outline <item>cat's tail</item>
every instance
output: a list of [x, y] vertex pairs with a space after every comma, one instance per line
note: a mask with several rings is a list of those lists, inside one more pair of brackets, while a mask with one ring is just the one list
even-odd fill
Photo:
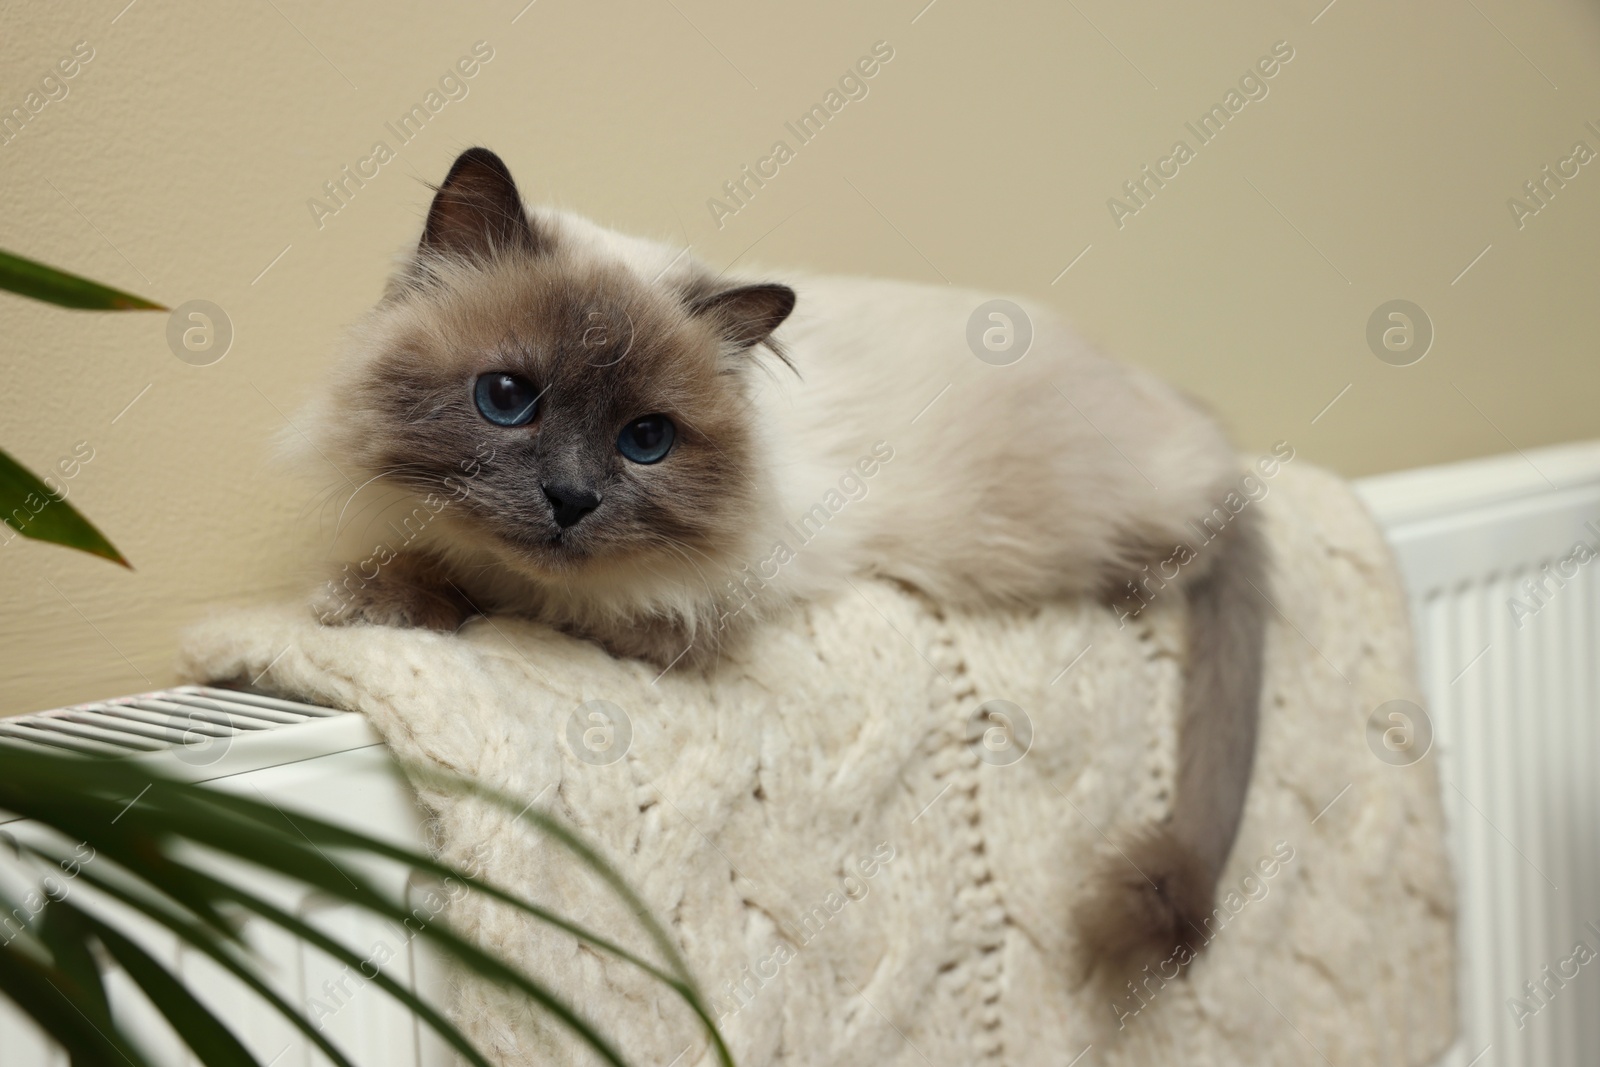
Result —
[[1241, 822], [1255, 754], [1267, 616], [1267, 552], [1254, 511], [1247, 507], [1199, 553], [1215, 553], [1208, 569], [1186, 585], [1189, 614], [1189, 655], [1179, 720], [1177, 773], [1171, 814], [1167, 821], [1119, 844], [1099, 870], [1075, 916], [1089, 969], [1119, 984], [1121, 978], [1143, 966], [1162, 966], [1165, 977], [1173, 977], [1210, 941], [1226, 918], [1214, 915], [1216, 888]]

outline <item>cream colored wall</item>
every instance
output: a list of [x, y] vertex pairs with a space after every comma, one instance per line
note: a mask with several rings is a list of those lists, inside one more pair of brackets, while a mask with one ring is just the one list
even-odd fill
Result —
[[[1307, 459], [1356, 475], [1597, 435], [1594, 287], [1599, 277], [1600, 165], [1585, 166], [1519, 229], [1506, 201], [1581, 140], [1600, 151], [1600, 18], [1583, 0], [1375, 3], [1370, 0], [1233, 0], [1205, 5], [908, 0], [794, 5], [648, 0], [626, 3], [243, 3], [100, 0], [88, 5], [6, 4], [0, 47], [0, 114], [18, 105], [80, 40], [94, 56], [0, 151], [0, 244], [175, 305], [204, 298], [225, 308], [237, 337], [220, 363], [192, 367], [169, 351], [163, 315], [86, 315], [0, 297], [0, 442], [38, 470], [87, 443], [94, 457], [69, 484], [70, 495], [135, 562], [132, 574], [79, 554], [18, 539], [0, 550], [0, 709], [20, 711], [169, 683], [176, 630], [214, 603], [281, 595], [327, 552], [339, 476], [325, 466], [308, 482], [275, 470], [266, 454], [350, 323], [377, 295], [391, 257], [417, 234], [429, 190], [461, 148], [484, 143], [505, 156], [527, 193], [631, 230], [686, 242], [715, 266], [738, 260], [900, 276], [1028, 294], [1056, 306], [1114, 354], [1154, 368], [1210, 401], [1252, 450], [1286, 438]], [[1280, 40], [1294, 51], [1256, 99], [1119, 228], [1106, 202], [1147, 163], [1154, 165], [1207, 109]], [[1380, 363], [1364, 340], [1368, 315], [1394, 297], [1421, 304], [1437, 328], [1431, 352], [1413, 367]], [[880, 40], [893, 47], [892, 59], [809, 145], [785, 130]], [[493, 56], [404, 147], [387, 128], [482, 40]], [[706, 201], [782, 138], [796, 156], [719, 229]], [[397, 155], [320, 226], [307, 202], [380, 140]], [[969, 418], [954, 397], [940, 417]]]

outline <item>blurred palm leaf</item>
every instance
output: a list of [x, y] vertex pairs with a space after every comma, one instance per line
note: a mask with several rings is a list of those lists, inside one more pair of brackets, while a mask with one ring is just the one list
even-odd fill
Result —
[[63, 498], [56, 495], [43, 480], [34, 475], [5, 452], [0, 450], [0, 520], [23, 536], [82, 550], [131, 568], [131, 564], [92, 523]]
[[161, 304], [46, 265], [33, 260], [0, 250], [0, 290], [10, 291], [49, 303], [71, 308], [93, 310], [170, 310]]
[[[74, 880], [155, 922], [238, 978], [308, 1038], [338, 1067], [353, 1067], [304, 1014], [281, 998], [259, 975], [237, 918], [248, 912], [351, 966], [362, 967], [364, 957], [196, 858], [205, 852], [227, 856], [400, 923], [412, 915], [410, 904], [362, 873], [367, 859], [397, 862], [417, 873], [456, 881], [582, 939], [588, 945], [639, 968], [672, 989], [702, 1021], [724, 1067], [732, 1067], [731, 1057], [676, 947], [613, 868], [564, 827], [512, 799], [456, 778], [431, 777], [444, 786], [468, 789], [528, 819], [597, 873], [643, 922], [666, 964], [653, 964], [600, 935], [415, 850], [391, 844], [307, 815], [153, 773], [148, 766], [123, 760], [52, 754], [0, 744], [0, 808], [48, 828], [50, 834], [19, 834], [12, 842], [18, 856], [69, 875], [38, 909], [19, 907], [0, 893], [0, 905], [16, 915], [34, 914], [0, 946], [0, 995], [10, 999], [70, 1053], [75, 1067], [145, 1066], [148, 1061], [112, 1017], [100, 977], [107, 960], [115, 961], [207, 1067], [260, 1067], [225, 1022], [91, 901], [84, 907], [68, 898]], [[624, 1067], [622, 1056], [598, 1028], [537, 978], [430, 921], [419, 932], [460, 967], [535, 1001], [608, 1064]], [[371, 964], [372, 983], [406, 1007], [476, 1067], [491, 1067], [439, 1010]]]
[[[24, 536], [83, 550], [131, 568], [127, 560], [79, 511], [49, 490], [45, 483], [4, 452], [0, 450], [0, 519]], [[0, 249], [0, 289], [64, 307], [94, 310], [168, 310], [166, 306]], [[39, 500], [38, 509], [31, 504]]]

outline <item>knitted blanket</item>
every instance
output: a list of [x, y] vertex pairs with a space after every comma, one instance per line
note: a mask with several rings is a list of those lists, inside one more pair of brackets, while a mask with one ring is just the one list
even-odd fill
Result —
[[[1160, 815], [1171, 777], [1185, 625], [1183, 597], [1170, 593], [1124, 627], [1108, 608], [1071, 602], [1023, 614], [950, 614], [894, 585], [864, 581], [764, 628], [707, 677], [613, 660], [597, 647], [509, 617], [475, 620], [455, 636], [384, 628], [320, 628], [303, 606], [237, 611], [203, 623], [186, 637], [182, 671], [194, 681], [252, 680], [277, 692], [364, 712], [402, 760], [470, 775], [524, 797], [575, 827], [621, 869], [681, 946], [743, 1067], [1013, 1065], [1124, 1064], [1431, 1064], [1455, 1034], [1453, 905], [1433, 760], [1398, 759], [1383, 746], [1381, 704], [1419, 699], [1403, 598], [1389, 553], [1363, 508], [1337, 478], [1301, 465], [1282, 470], [1258, 503], [1276, 557], [1261, 738], [1248, 805], [1206, 951], [1182, 978], [1152, 973], [1122, 992], [1085, 980], [1069, 917], [1092, 861], [1116, 834]], [[638, 1063], [687, 1067], [714, 1063], [700, 1028], [679, 1000], [614, 959], [470, 895], [451, 905], [448, 922], [537, 971]], [[503, 810], [425, 790], [441, 855], [652, 955], [633, 918], [561, 849]], [[495, 1061], [508, 1065], [594, 1062], [562, 1028], [516, 999], [470, 983], [457, 989], [454, 1018]]]

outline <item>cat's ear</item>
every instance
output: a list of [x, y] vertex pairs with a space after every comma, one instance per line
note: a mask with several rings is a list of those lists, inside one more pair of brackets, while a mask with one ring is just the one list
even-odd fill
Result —
[[459, 155], [431, 203], [418, 255], [441, 255], [486, 260], [507, 252], [536, 253], [540, 248], [540, 239], [528, 220], [514, 182], [506, 165], [495, 153], [477, 146]]
[[771, 347], [770, 336], [792, 312], [796, 302], [796, 294], [791, 288], [778, 284], [756, 284], [721, 291], [692, 301], [689, 306], [690, 314], [711, 322], [725, 341], [739, 351], [766, 342]]

